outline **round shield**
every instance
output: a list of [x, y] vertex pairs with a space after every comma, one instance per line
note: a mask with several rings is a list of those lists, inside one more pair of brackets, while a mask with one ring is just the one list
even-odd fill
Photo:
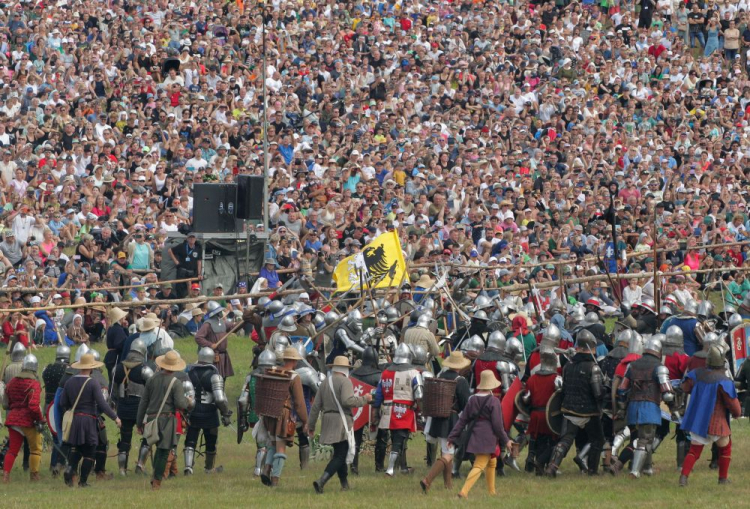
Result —
[[546, 418], [548, 426], [554, 433], [560, 435], [562, 431], [563, 418], [562, 409], [563, 396], [562, 391], [556, 391], [551, 397], [547, 404], [546, 411]]
[[529, 405], [524, 401], [522, 396], [527, 391], [521, 391], [516, 394], [515, 399], [515, 405], [519, 412], [527, 417], [530, 417], [531, 409]]
[[45, 418], [48, 426], [52, 435], [57, 436], [57, 432], [55, 420], [54, 415], [54, 401], [48, 404], [45, 410]]

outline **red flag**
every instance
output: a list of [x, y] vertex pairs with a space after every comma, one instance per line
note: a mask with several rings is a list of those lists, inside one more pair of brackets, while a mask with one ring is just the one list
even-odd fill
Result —
[[[352, 409], [353, 421], [354, 429], [357, 430], [368, 424], [370, 420], [371, 406], [366, 404], [366, 406]], [[361, 396], [372, 391], [376, 388], [354, 378], [349, 378], [352, 382], [355, 396]]]

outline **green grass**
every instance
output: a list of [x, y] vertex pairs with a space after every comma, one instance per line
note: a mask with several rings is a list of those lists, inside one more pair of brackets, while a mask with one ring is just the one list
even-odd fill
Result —
[[[279, 487], [273, 491], [252, 478], [255, 449], [251, 436], [247, 435], [242, 444], [237, 446], [234, 429], [222, 428], [220, 432], [218, 463], [224, 465], [225, 473], [209, 476], [202, 472], [202, 458], [197, 458], [195, 475], [166, 481], [158, 493], [151, 492], [148, 479], [133, 474], [107, 482], [92, 481], [93, 487], [84, 490], [67, 488], [60, 479], [52, 479], [48, 471], [49, 452], [44, 452], [42, 460], [42, 482], [31, 485], [17, 460], [10, 485], [0, 485], [0, 508], [70, 508], [88, 506], [170, 508], [196, 507], [207, 508], [272, 506], [277, 507], [382, 507], [437, 508], [469, 505], [455, 499], [460, 482], [448, 493], [438, 481], [428, 496], [422, 495], [418, 482], [425, 473], [423, 439], [417, 435], [409, 444], [409, 464], [417, 469], [414, 475], [388, 479], [374, 472], [372, 455], [365, 455], [360, 461], [360, 477], [350, 477], [351, 492], [340, 492], [335, 478], [327, 485], [325, 496], [315, 495], [311, 484], [323, 470], [324, 462], [312, 462], [307, 470], [299, 471], [296, 446], [289, 451], [289, 458]], [[627, 476], [588, 478], [575, 474], [570, 458], [563, 463], [563, 476], [553, 481], [515, 472], [497, 481], [497, 497], [487, 496], [484, 480], [480, 479], [470, 494], [470, 501], [484, 507], [585, 507], [602, 506], [663, 508], [668, 507], [739, 507], [747, 497], [746, 473], [750, 467], [750, 427], [747, 420], [735, 421], [734, 459], [730, 472], [734, 484], [718, 487], [716, 471], [709, 471], [705, 453], [697, 465], [687, 489], [677, 488], [678, 473], [674, 469], [675, 445], [668, 439], [656, 453], [656, 465], [660, 472], [654, 477], [632, 481]], [[245, 338], [231, 338], [229, 348], [237, 375], [228, 380], [227, 389], [233, 407], [251, 360], [251, 346]], [[117, 473], [116, 452], [117, 430], [110, 424], [109, 471]], [[194, 342], [181, 340], [175, 345], [189, 362], [195, 361], [197, 355]], [[52, 361], [55, 349], [47, 348], [36, 351], [42, 368]], [[134, 464], [135, 448], [131, 453], [130, 469]], [[182, 470], [181, 443], [179, 465]], [[105, 348], [96, 344], [102, 354]]]

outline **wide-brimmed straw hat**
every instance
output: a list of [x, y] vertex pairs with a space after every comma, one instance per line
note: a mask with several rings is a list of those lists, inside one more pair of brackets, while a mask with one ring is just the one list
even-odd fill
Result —
[[128, 314], [127, 312], [119, 308], [112, 308], [109, 313], [109, 322], [114, 323], [118, 322], [127, 316]]
[[302, 360], [302, 358], [296, 348], [289, 346], [284, 349], [283, 358], [283, 360]]
[[467, 368], [471, 365], [471, 360], [465, 357], [461, 351], [456, 350], [456, 351], [451, 352], [450, 356], [442, 363], [442, 366], [458, 371], [461, 371]]
[[170, 350], [164, 355], [157, 357], [155, 361], [157, 365], [164, 370], [173, 372], [180, 371], [184, 370], [186, 366], [186, 362], [183, 360], [178, 352], [174, 350]]
[[86, 353], [81, 357], [79, 361], [72, 364], [71, 366], [73, 369], [84, 370], [94, 369], [102, 367], [104, 362], [96, 361], [94, 355], [90, 353]]
[[493, 390], [501, 385], [501, 382], [495, 378], [494, 373], [490, 370], [486, 370], [481, 372], [480, 384], [477, 386], [477, 390]]
[[158, 324], [155, 320], [148, 318], [144, 318], [139, 321], [137, 326], [140, 332], [145, 332], [150, 331], [156, 328]]
[[430, 288], [435, 284], [435, 280], [428, 275], [430, 274], [422, 274], [419, 279], [415, 282], [414, 286], [424, 288]]
[[349, 359], [345, 356], [336, 356], [334, 359], [333, 363], [326, 365], [329, 367], [344, 367], [349, 368], [353, 367], [350, 364]]

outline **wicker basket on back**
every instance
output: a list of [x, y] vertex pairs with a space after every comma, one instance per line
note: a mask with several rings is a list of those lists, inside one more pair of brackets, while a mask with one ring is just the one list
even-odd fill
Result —
[[456, 389], [456, 381], [437, 378], [427, 378], [424, 382], [424, 394], [422, 402], [422, 412], [426, 417], [441, 418], [446, 418], [451, 415]]
[[291, 381], [291, 372], [280, 369], [272, 368], [259, 376], [256, 385], [255, 413], [260, 416], [275, 418], [280, 418], [283, 412], [285, 403], [289, 396], [289, 388]]

